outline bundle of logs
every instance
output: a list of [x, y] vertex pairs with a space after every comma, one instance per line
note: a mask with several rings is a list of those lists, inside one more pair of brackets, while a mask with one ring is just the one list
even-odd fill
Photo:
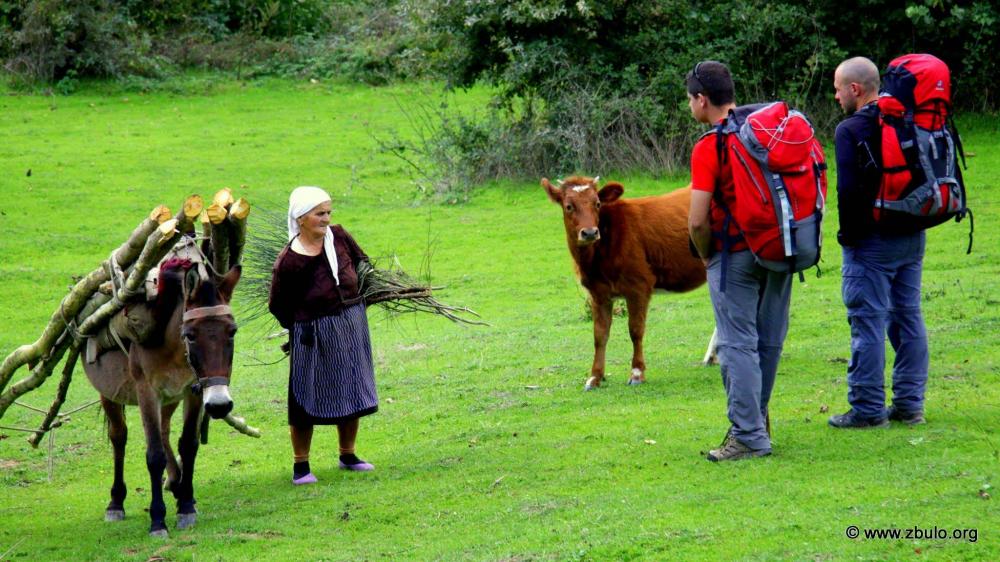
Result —
[[[224, 275], [230, 264], [240, 263], [246, 238], [246, 221], [251, 208], [245, 199], [234, 200], [230, 190], [226, 188], [217, 192], [206, 208], [200, 195], [192, 195], [185, 200], [181, 210], [174, 215], [166, 206], [158, 205], [134, 230], [126, 241], [120, 246], [97, 268], [76, 282], [53, 313], [48, 324], [35, 342], [18, 347], [0, 363], [0, 419], [19, 397], [40, 386], [53, 372], [65, 356], [62, 375], [56, 396], [39, 428], [27, 440], [36, 448], [47, 431], [63, 423], [59, 411], [65, 399], [75, 366], [83, 350], [100, 336], [106, 337], [108, 324], [130, 303], [146, 299], [147, 281], [149, 274], [185, 236], [193, 237], [200, 221], [204, 254], [212, 256], [210, 267]], [[225, 421], [242, 433], [257, 437], [260, 431], [247, 425], [243, 419], [230, 414]], [[24, 365], [30, 372], [28, 376], [7, 388], [14, 375]]]

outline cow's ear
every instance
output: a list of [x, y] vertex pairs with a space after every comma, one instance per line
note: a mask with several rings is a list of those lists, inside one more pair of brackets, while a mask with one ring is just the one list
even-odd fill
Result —
[[624, 192], [624, 188], [620, 183], [614, 182], [607, 182], [598, 193], [599, 198], [602, 203], [609, 203], [618, 200]]
[[541, 178], [541, 185], [545, 190], [551, 200], [557, 204], [562, 205], [563, 199], [563, 193], [561, 188], [555, 186], [546, 178]]

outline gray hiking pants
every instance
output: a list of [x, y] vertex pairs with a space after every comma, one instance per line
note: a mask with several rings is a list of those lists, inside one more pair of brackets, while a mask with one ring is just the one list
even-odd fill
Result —
[[718, 253], [710, 260], [708, 268], [709, 289], [715, 315], [718, 334], [718, 352], [723, 382], [727, 395], [728, 413], [732, 435], [741, 443], [753, 449], [769, 449], [771, 445], [765, 424], [769, 401], [784, 340], [787, 335], [792, 275], [770, 271], [758, 266], [749, 250], [728, 254], [724, 291], [720, 285], [722, 280], [722, 254]]

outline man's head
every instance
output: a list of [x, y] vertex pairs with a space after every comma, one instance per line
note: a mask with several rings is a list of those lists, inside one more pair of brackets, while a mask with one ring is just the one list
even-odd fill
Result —
[[835, 98], [840, 104], [845, 113], [850, 115], [868, 103], [877, 99], [880, 83], [878, 69], [872, 61], [864, 57], [855, 57], [844, 61], [837, 67], [834, 77]]
[[701, 61], [686, 75], [686, 84], [689, 101], [689, 108], [697, 121], [705, 123], [711, 122], [708, 112], [709, 104], [718, 107], [722, 107], [734, 102], [734, 83], [730, 72], [726, 65], [716, 61]]

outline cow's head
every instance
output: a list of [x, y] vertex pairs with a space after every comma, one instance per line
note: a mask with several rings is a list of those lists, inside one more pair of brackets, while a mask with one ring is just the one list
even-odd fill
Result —
[[593, 178], [574, 176], [564, 180], [558, 180], [558, 186], [554, 185], [546, 178], [542, 178], [541, 184], [551, 200], [562, 207], [565, 226], [570, 239], [575, 240], [578, 246], [587, 246], [600, 240], [599, 221], [601, 205], [616, 201], [623, 193], [624, 189], [622, 185], [616, 182], [609, 182], [598, 191], [598, 177]]

